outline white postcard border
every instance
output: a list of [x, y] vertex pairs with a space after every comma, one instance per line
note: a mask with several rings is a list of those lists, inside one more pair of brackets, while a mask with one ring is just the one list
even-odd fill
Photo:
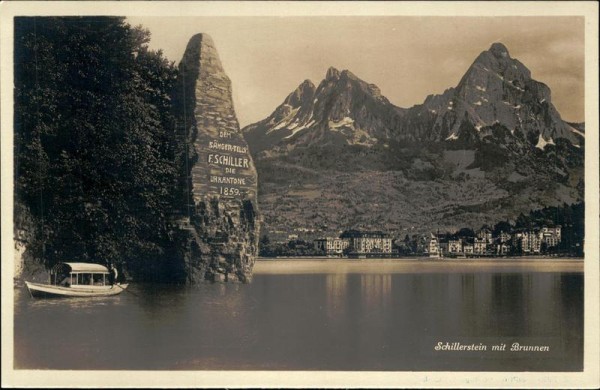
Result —
[[[599, 368], [600, 328], [598, 304], [599, 290], [599, 221], [598, 138], [598, 3], [592, 2], [366, 2], [145, 2], [17, 2], [0, 2], [1, 116], [2, 235], [2, 387], [230, 387], [234, 388], [257, 387], [344, 387], [348, 388], [371, 387], [449, 387], [592, 388], [600, 386]], [[13, 190], [12, 132], [13, 120], [13, 16], [57, 15], [194, 16], [358, 16], [362, 15], [453, 16], [584, 16], [586, 47], [585, 67], [586, 137], [586, 173], [585, 184], [586, 212], [584, 329], [585, 327], [584, 371], [576, 373], [480, 372], [333, 372], [269, 371], [80, 371], [14, 370], [13, 365], [13, 263], [14, 253], [12, 216]]]

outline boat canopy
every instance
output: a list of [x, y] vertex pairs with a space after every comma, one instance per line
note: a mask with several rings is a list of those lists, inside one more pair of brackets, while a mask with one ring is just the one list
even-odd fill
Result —
[[108, 269], [104, 266], [99, 264], [91, 263], [80, 263], [74, 262], [72, 263], [60, 263], [56, 265], [53, 269], [53, 271], [58, 272], [65, 271], [75, 273], [98, 273], [109, 274]]

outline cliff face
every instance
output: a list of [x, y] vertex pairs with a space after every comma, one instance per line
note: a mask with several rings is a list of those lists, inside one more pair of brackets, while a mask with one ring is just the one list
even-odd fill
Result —
[[428, 97], [423, 105], [417, 106], [410, 110], [411, 121], [402, 128], [404, 132], [411, 132], [415, 123], [423, 122], [425, 129], [422, 134], [430, 139], [451, 141], [459, 138], [465, 130], [476, 133], [479, 138], [485, 137], [487, 133], [484, 129], [499, 124], [509, 130], [512, 135], [521, 134], [524, 138], [536, 140], [538, 148], [543, 150], [547, 143], [553, 144], [558, 138], [563, 139], [578, 147], [583, 143], [583, 138], [573, 127], [564, 122], [551, 101], [551, 92], [548, 86], [533, 79], [528, 68], [519, 61], [511, 57], [506, 47], [500, 43], [494, 43], [489, 50], [482, 52], [475, 60], [456, 87], [448, 89], [444, 94]]
[[42, 252], [41, 242], [38, 236], [40, 223], [31, 213], [28, 207], [15, 197], [14, 208], [14, 224], [13, 228], [14, 240], [14, 278], [35, 281], [47, 282], [49, 278], [49, 274], [42, 263], [38, 259], [34, 252]]
[[179, 128], [179, 141], [184, 151], [181, 163], [184, 178], [179, 182], [182, 187], [183, 216], [181, 226], [189, 233], [185, 258], [185, 267], [188, 282], [193, 283], [203, 280], [249, 282], [257, 251], [259, 228], [257, 217], [257, 180], [256, 169], [249, 152], [248, 146], [241, 133], [232, 102], [231, 82], [223, 69], [217, 52], [211, 38], [205, 34], [197, 34], [190, 39], [179, 67], [178, 86], [174, 100]]

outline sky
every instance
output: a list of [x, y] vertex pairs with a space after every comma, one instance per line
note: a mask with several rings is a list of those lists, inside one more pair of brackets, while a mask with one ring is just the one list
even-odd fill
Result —
[[518, 59], [531, 70], [533, 78], [548, 85], [552, 91], [552, 101], [565, 121], [584, 122], [584, 17], [473, 17], [407, 16], [240, 17], [127, 17], [128, 22], [134, 26], [141, 24], [151, 32], [151, 49], [162, 49], [168, 59], [178, 64], [190, 37], [197, 33], [207, 33], [212, 37], [226, 72], [232, 81], [234, 104], [240, 125], [244, 126], [266, 118], [300, 84], [308, 78], [317, 86], [330, 66], [348, 70], [367, 82], [376, 84], [393, 104], [406, 108], [422, 103], [428, 94], [438, 94], [456, 85], [480, 52], [488, 49], [493, 42], [503, 42], [512, 57]]

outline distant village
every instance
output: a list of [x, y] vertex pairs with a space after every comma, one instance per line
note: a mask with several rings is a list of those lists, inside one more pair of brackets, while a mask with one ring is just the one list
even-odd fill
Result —
[[425, 240], [424, 244], [414, 250], [410, 246], [410, 242], [400, 243], [393, 241], [390, 235], [380, 231], [372, 232], [353, 230], [343, 232], [339, 237], [333, 237], [321, 238], [314, 240], [314, 246], [317, 251], [327, 256], [358, 258], [377, 257], [392, 257], [403, 255], [420, 255], [434, 258], [453, 257], [486, 257], [532, 255], [545, 255], [558, 254], [562, 238], [562, 231], [561, 226], [544, 226], [538, 229], [509, 232], [501, 231], [495, 235], [490, 228], [483, 228], [476, 232], [469, 229], [462, 229], [458, 232], [453, 234], [445, 234], [431, 233], [429, 238]]
[[295, 235], [285, 242], [271, 242], [266, 235], [261, 238], [260, 251], [261, 257], [307, 257], [322, 256], [336, 258], [392, 258], [407, 257], [452, 258], [510, 257], [527, 256], [560, 256], [579, 257], [583, 256], [583, 236], [569, 224], [566, 229], [559, 225], [546, 225], [538, 227], [512, 229], [507, 223], [504, 229], [484, 227], [476, 231], [466, 227], [454, 233], [431, 233], [424, 235], [406, 235], [404, 239], [394, 238], [390, 234], [380, 231], [348, 230], [343, 232], [337, 237], [323, 237], [307, 241], [300, 239]]
[[318, 256], [352, 258], [392, 258], [397, 257], [462, 258], [540, 256], [583, 257], [585, 207], [583, 203], [549, 207], [519, 215], [513, 222], [501, 221], [493, 225], [484, 225], [477, 230], [465, 227], [452, 232], [426, 231], [409, 235], [402, 231], [391, 232], [356, 229], [347, 230], [332, 234], [299, 227], [292, 233], [282, 237], [262, 235], [259, 246], [261, 257], [313, 257]]

